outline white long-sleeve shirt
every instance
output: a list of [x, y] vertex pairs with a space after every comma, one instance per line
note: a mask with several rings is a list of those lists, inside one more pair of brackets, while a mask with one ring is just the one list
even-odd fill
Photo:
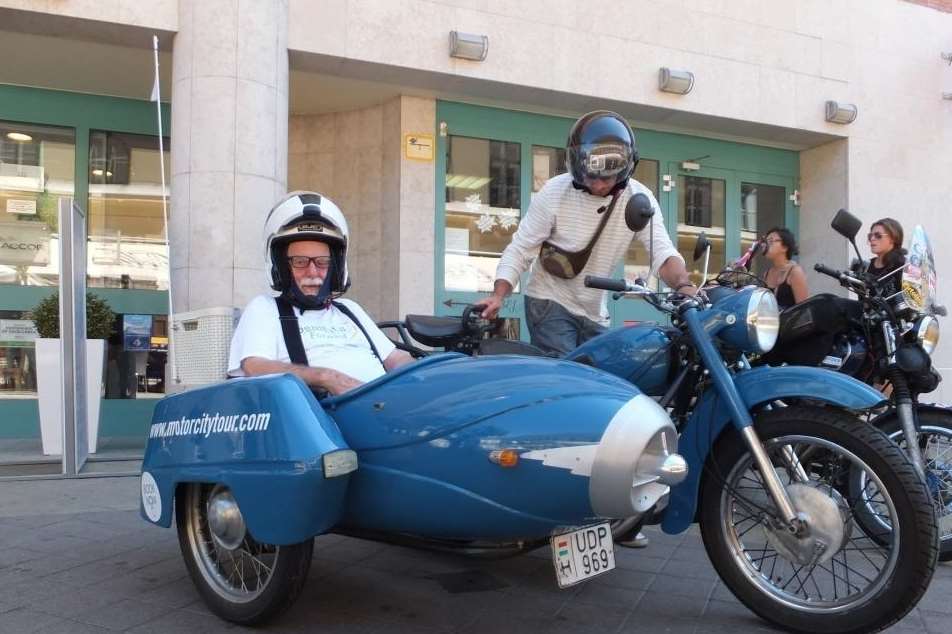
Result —
[[[585, 275], [610, 277], [613, 270], [623, 259], [633, 237], [637, 238], [647, 251], [653, 230], [654, 253], [651, 268], [656, 272], [669, 257], [683, 259], [669, 238], [658, 203], [649, 189], [633, 179], [629, 179], [628, 187], [619, 195], [615, 208], [584, 268], [576, 277], [567, 280], [551, 275], [540, 266], [536, 257], [544, 240], [572, 253], [584, 249], [594, 234], [601, 219], [598, 209], [610, 203], [611, 197], [597, 197], [573, 187], [571, 175], [567, 173], [551, 178], [534, 197], [511, 242], [504, 251], [497, 266], [496, 278], [505, 280], [515, 287], [521, 275], [531, 267], [530, 276], [525, 293], [535, 298], [554, 300], [573, 313], [603, 324], [608, 322], [607, 297], [605, 291], [584, 287]], [[655, 212], [653, 223], [634, 234], [625, 223], [625, 207], [630, 197], [638, 193], [647, 195]]]

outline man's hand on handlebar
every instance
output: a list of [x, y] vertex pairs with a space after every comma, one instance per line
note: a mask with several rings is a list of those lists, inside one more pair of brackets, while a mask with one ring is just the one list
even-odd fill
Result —
[[498, 314], [503, 304], [503, 300], [494, 294], [474, 302], [473, 307], [481, 307], [483, 310], [479, 313], [482, 318], [487, 319], [494, 319]]
[[496, 318], [503, 304], [506, 297], [512, 293], [513, 287], [509, 282], [503, 279], [495, 279], [493, 294], [488, 297], [482, 299], [474, 302], [473, 306], [483, 308], [480, 316], [485, 319], [492, 319]]

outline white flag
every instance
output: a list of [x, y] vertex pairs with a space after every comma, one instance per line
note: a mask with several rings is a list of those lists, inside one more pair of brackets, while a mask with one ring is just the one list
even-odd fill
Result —
[[154, 63], [154, 80], [151, 94], [150, 101], [154, 102], [158, 102], [160, 98], [159, 71], [158, 52], [158, 40], [157, 36], [153, 35]]

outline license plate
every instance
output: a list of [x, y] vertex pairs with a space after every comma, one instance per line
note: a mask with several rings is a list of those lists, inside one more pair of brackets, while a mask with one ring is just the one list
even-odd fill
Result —
[[571, 532], [553, 536], [550, 540], [555, 570], [559, 587], [564, 588], [574, 585], [615, 568], [612, 534], [608, 522], [583, 528]]

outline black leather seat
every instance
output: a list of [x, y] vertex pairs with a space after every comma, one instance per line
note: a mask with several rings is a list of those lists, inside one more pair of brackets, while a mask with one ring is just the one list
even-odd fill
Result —
[[462, 317], [445, 317], [422, 315], [407, 315], [405, 321], [407, 330], [413, 339], [427, 346], [436, 347], [443, 347], [451, 345], [464, 336], [465, 332]]

